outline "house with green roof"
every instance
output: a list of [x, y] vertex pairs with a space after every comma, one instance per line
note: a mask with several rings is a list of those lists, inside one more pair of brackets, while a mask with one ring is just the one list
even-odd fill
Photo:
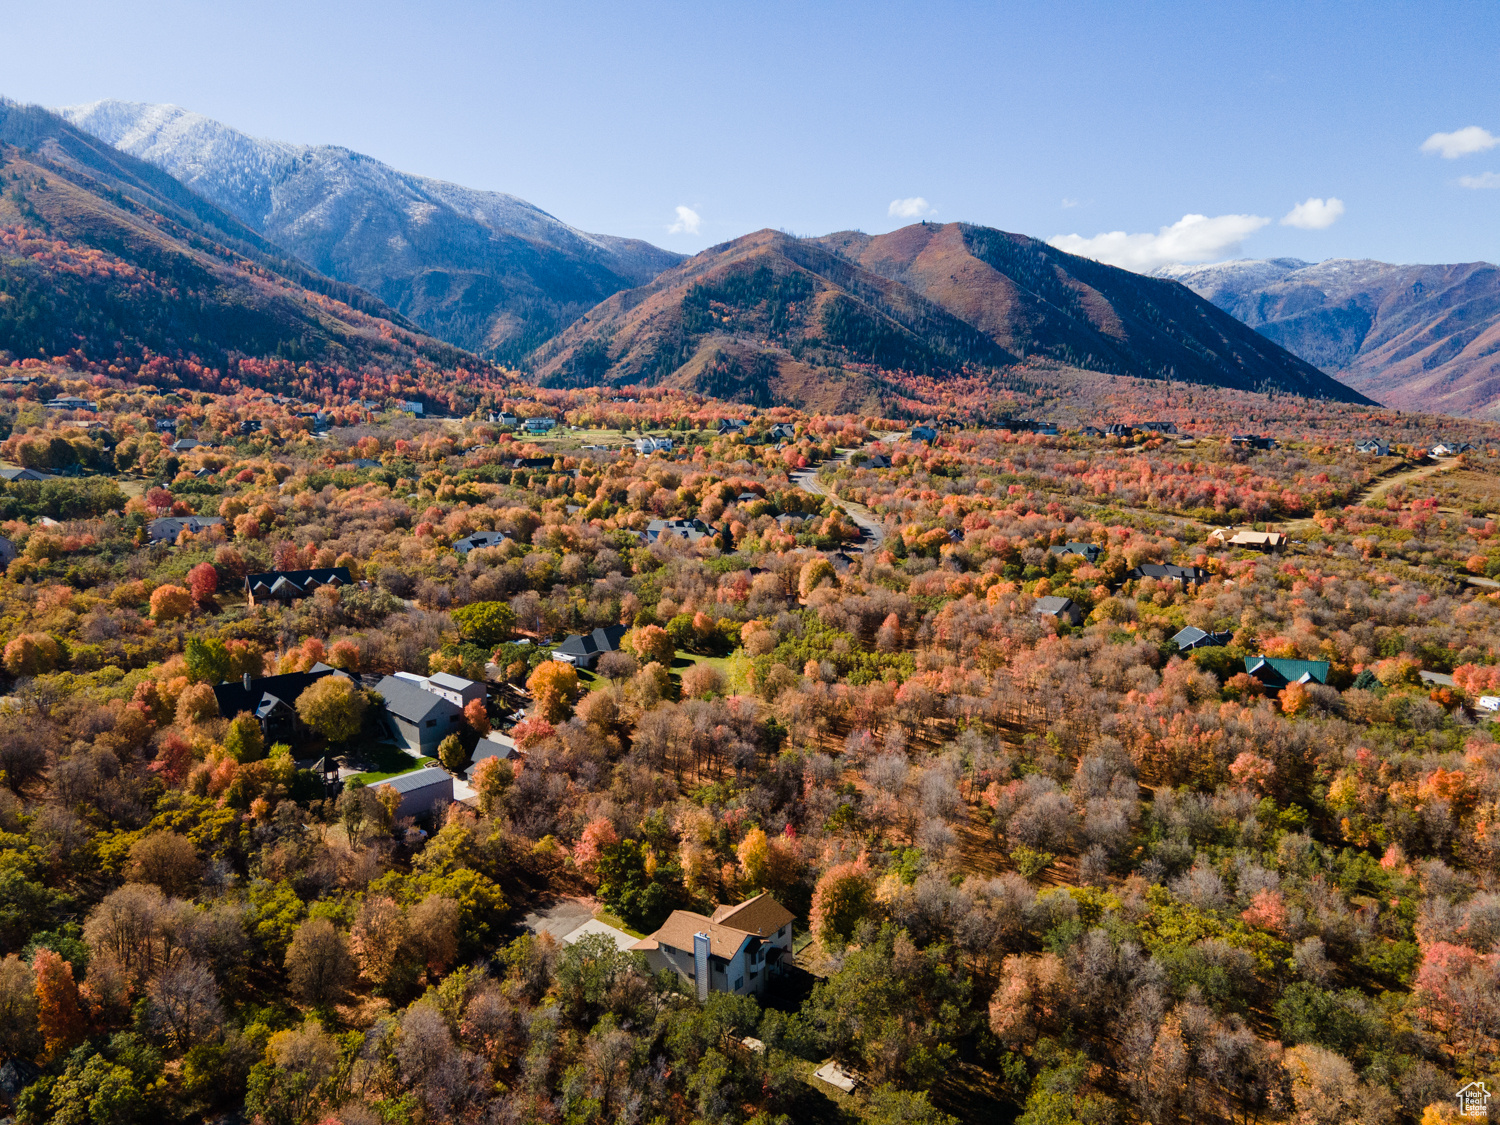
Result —
[[1262, 655], [1244, 657], [1246, 672], [1270, 689], [1277, 690], [1291, 683], [1304, 683], [1315, 682], [1326, 685], [1330, 664], [1326, 661], [1321, 661], [1267, 657]]

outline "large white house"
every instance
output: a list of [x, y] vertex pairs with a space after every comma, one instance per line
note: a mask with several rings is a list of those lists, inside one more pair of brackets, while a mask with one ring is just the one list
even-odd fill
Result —
[[762, 894], [737, 905], [720, 905], [711, 918], [688, 910], [675, 910], [657, 931], [630, 947], [645, 954], [653, 970], [670, 968], [694, 986], [700, 1001], [710, 992], [727, 992], [744, 995], [762, 993], [771, 976], [779, 973], [791, 957], [793, 915], [769, 894]]

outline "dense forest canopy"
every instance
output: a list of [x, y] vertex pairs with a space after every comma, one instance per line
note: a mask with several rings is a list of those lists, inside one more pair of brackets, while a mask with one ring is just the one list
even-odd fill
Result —
[[[288, 359], [293, 398], [223, 369], [194, 382], [78, 353], [0, 367], [0, 459], [44, 479], [0, 480], [0, 1097], [18, 1122], [114, 1124], [237, 1118], [276, 1125], [456, 1122], [959, 1122], [1445, 1121], [1465, 1083], [1500, 1084], [1500, 754], [1492, 722], [1500, 691], [1500, 429], [1346, 404], [1105, 376], [1039, 362], [1012, 374], [986, 412], [1055, 423], [983, 423], [950, 400], [922, 441], [898, 417], [731, 405], [673, 386], [543, 389], [491, 370], [454, 389], [443, 419], [389, 409], [416, 382], [393, 367], [380, 402]], [[698, 995], [641, 937], [764, 894], [794, 918], [785, 969], [768, 985]], [[485, 685], [420, 756], [397, 745], [400, 672]], [[704, 319], [752, 304], [776, 317], [811, 299], [811, 283], [750, 271], [684, 302]], [[348, 576], [249, 604], [246, 576], [328, 574]], [[456, 799], [418, 808], [391, 784], [421, 769]], [[220, 703], [269, 676], [286, 698], [263, 715]], [[567, 636], [619, 639], [582, 669], [556, 659]], [[828, 312], [860, 348], [886, 345]], [[1355, 451], [1371, 435], [1391, 442], [1390, 457]], [[813, 1074], [854, 1076], [852, 1093]]]

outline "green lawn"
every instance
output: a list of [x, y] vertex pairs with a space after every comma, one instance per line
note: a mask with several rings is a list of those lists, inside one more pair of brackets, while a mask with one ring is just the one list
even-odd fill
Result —
[[606, 908], [602, 907], [594, 913], [595, 919], [600, 921], [607, 925], [620, 930], [638, 939], [645, 938], [645, 934], [627, 925], [620, 919]]
[[352, 768], [361, 769], [360, 776], [368, 785], [436, 763], [436, 759], [427, 757], [416, 758], [390, 741], [365, 745], [357, 752], [347, 755], [346, 759]]

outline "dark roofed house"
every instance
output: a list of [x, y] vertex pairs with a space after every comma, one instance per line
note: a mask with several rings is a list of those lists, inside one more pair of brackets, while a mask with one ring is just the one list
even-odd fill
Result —
[[188, 452], [194, 449], [201, 447], [203, 443], [191, 438], [182, 438], [171, 444], [171, 448], [173, 452], [178, 453]]
[[304, 734], [305, 730], [295, 710], [296, 701], [307, 687], [326, 676], [346, 674], [319, 662], [310, 671], [257, 678], [245, 674], [240, 681], [226, 681], [213, 688], [221, 717], [231, 719], [242, 713], [249, 713], [257, 719], [267, 742], [296, 740]]
[[1326, 685], [1330, 664], [1326, 661], [1321, 661], [1266, 657], [1262, 655], [1244, 657], [1244, 662], [1247, 673], [1258, 680], [1269, 689], [1278, 690], [1292, 683], [1304, 683], [1315, 682]]
[[50, 475], [42, 473], [30, 468], [7, 468], [0, 470], [0, 478], [8, 482], [17, 481], [42, 481], [54, 478]]
[[1178, 430], [1174, 422], [1152, 422], [1142, 422], [1138, 424], [1138, 429], [1149, 432], [1167, 434], [1177, 434]]
[[1269, 450], [1277, 448], [1277, 441], [1269, 436], [1241, 434], [1231, 435], [1230, 444], [1235, 447], [1258, 450]]
[[1369, 438], [1357, 442], [1355, 446], [1356, 452], [1382, 457], [1391, 455], [1390, 445], [1387, 441], [1377, 438]]
[[932, 425], [919, 425], [913, 427], [908, 438], [913, 442], [922, 442], [931, 443], [936, 441], [938, 436], [937, 430]]
[[1068, 542], [1063, 544], [1050, 547], [1049, 553], [1061, 557], [1069, 555], [1077, 555], [1083, 557], [1090, 565], [1095, 563], [1105, 554], [1105, 548], [1094, 544], [1078, 542]]
[[1202, 648], [1227, 646], [1232, 638], [1232, 632], [1209, 632], [1193, 626], [1187, 626], [1170, 639], [1177, 644], [1179, 650], [1184, 652]]
[[1206, 581], [1209, 576], [1206, 570], [1192, 566], [1180, 566], [1173, 564], [1144, 563], [1128, 572], [1127, 577], [1133, 579], [1152, 578], [1158, 581], [1180, 582], [1185, 586], [1194, 586]]
[[247, 575], [244, 581], [249, 607], [268, 601], [290, 601], [309, 596], [317, 589], [326, 586], [337, 587], [351, 585], [353, 580], [347, 567], [336, 567], [291, 571], [273, 571]]
[[454, 542], [453, 550], [462, 555], [467, 555], [471, 550], [497, 546], [506, 541], [507, 537], [502, 531], [480, 531]]
[[719, 423], [717, 429], [717, 434], [721, 436], [731, 433], [740, 432], [744, 430], [748, 424], [746, 420], [732, 419], [722, 419]]
[[375, 690], [384, 698], [387, 722], [397, 743], [405, 749], [426, 756], [434, 754], [440, 742], [448, 735], [457, 731], [462, 717], [462, 709], [449, 699], [428, 690], [417, 680], [387, 675], [377, 685]]
[[368, 458], [357, 458], [346, 463], [346, 467], [353, 469], [366, 469], [381, 468], [382, 464], [380, 461]]
[[646, 533], [647, 543], [653, 543], [665, 535], [677, 535], [691, 542], [695, 542], [713, 534], [713, 529], [700, 518], [667, 520], [656, 519], [649, 521]]
[[795, 439], [795, 424], [788, 422], [780, 422], [772, 425], [769, 431], [771, 439], [779, 441], [789, 441]]
[[627, 631], [625, 625], [614, 625], [598, 628], [587, 634], [567, 636], [553, 651], [554, 658], [581, 668], [592, 669], [599, 656], [607, 652], [617, 651], [621, 640]]
[[220, 516], [195, 516], [165, 517], [149, 521], [147, 525], [148, 538], [152, 542], [175, 542], [180, 534], [185, 531], [195, 535], [212, 526], [223, 526], [224, 520]]
[[1056, 617], [1061, 621], [1066, 621], [1074, 625], [1082, 624], [1084, 615], [1082, 609], [1069, 598], [1054, 595], [1036, 599], [1031, 612], [1039, 615]]

